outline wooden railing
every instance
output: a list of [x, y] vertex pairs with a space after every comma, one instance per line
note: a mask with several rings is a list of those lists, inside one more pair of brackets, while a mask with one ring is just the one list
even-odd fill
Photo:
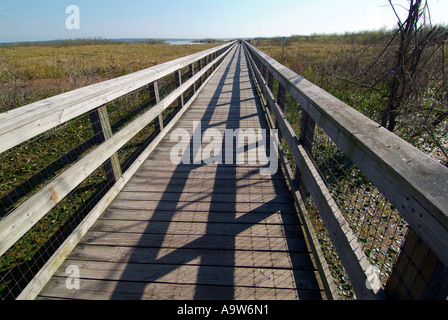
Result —
[[[124, 76], [75, 90], [0, 114], [0, 154], [60, 125], [84, 114], [89, 114], [98, 146], [42, 187], [33, 195], [6, 215], [0, 222], [0, 255], [2, 255], [85, 179], [101, 166], [108, 167], [105, 171], [112, 186], [83, 221], [54, 254], [18, 298], [33, 298], [68, 253], [82, 237], [95, 220], [113, 199], [150, 153], [184, 112], [210, 76], [222, 62], [236, 42], [226, 44]], [[105, 104], [142, 88], [147, 88], [156, 104], [114, 134], [112, 132]], [[116, 152], [151, 122], [158, 119], [160, 124], [160, 132], [154, 140], [140, 155], [124, 173], [121, 169]], [[158, 80], [174, 74], [176, 89], [161, 99], [159, 95]], [[160, 116], [176, 100], [181, 108], [168, 124], [164, 124]], [[180, 70], [189, 68], [189, 78], [183, 81]], [[184, 103], [184, 94], [187, 90], [194, 91], [188, 102]]]
[[[392, 298], [421, 299], [425, 298], [446, 299], [448, 292], [448, 169], [403, 140], [262, 52], [245, 41], [245, 47], [255, 79], [273, 126], [278, 129], [292, 156], [295, 168], [287, 168], [286, 172], [302, 214], [302, 219], [312, 238], [316, 237], [304, 204], [305, 198], [310, 195], [344, 267], [357, 298], [362, 299]], [[400, 253], [384, 286], [380, 288], [372, 284], [371, 270], [375, 267], [363, 249], [363, 241], [368, 241], [368, 236], [361, 239], [350, 223], [351, 210], [344, 214], [312, 159], [320, 157], [319, 150], [312, 150], [317, 129], [322, 131], [326, 139], [336, 146], [360, 170], [399, 213], [408, 225], [409, 229]], [[285, 94], [298, 103], [301, 114], [300, 129], [296, 132], [285, 116]], [[327, 265], [324, 260], [320, 270], [324, 277], [328, 277]], [[334, 287], [327, 287], [327, 291], [335, 291]], [[317, 252], [315, 257], [320, 258], [321, 253]], [[283, 162], [290, 163], [284, 157]]]

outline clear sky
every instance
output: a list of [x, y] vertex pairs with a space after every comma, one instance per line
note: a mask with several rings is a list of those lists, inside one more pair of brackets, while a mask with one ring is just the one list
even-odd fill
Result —
[[[295, 34], [305, 35], [315, 33], [343, 33], [347, 31], [372, 30], [383, 27], [392, 28], [397, 20], [387, 0], [198, 0], [21, 0], [0, 0], [0, 42], [53, 40], [94, 37], [116, 38], [221, 38], [289, 36]], [[432, 22], [448, 24], [448, 0], [428, 0]], [[70, 15], [65, 12], [68, 5], [75, 5], [79, 7], [80, 28], [68, 30], [66, 26], [66, 20]], [[404, 14], [404, 9], [398, 5], [408, 7], [408, 0], [394, 0], [399, 14]]]

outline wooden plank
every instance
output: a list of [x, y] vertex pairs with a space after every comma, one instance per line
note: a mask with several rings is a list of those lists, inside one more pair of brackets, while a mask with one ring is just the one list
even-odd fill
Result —
[[[205, 186], [202, 180], [197, 180], [199, 183], [193, 185], [191, 184], [172, 184], [167, 180], [165, 184], [145, 183], [135, 183], [135, 182], [127, 184], [122, 190], [126, 192], [131, 192], [138, 191], [151, 193], [152, 192], [177, 193], [181, 192], [186, 194], [190, 193], [197, 194], [197, 193], [210, 194], [214, 192], [225, 195], [227, 194], [234, 195], [236, 191], [225, 186], [221, 186], [211, 185]], [[249, 182], [244, 185], [239, 186], [237, 190], [237, 194], [264, 193], [282, 195], [286, 194], [290, 190], [285, 186], [275, 187], [266, 183], [257, 181], [251, 183]]]
[[236, 250], [232, 251], [234, 259], [222, 259], [223, 255], [220, 250], [206, 249], [189, 249], [179, 248], [175, 250], [168, 248], [139, 248], [86, 245], [79, 245], [76, 249], [70, 256], [70, 259], [86, 261], [97, 261], [127, 263], [128, 262], [146, 264], [169, 264], [174, 265], [187, 264], [199, 264], [193, 257], [203, 256], [207, 256], [207, 264], [213, 266], [269, 268], [314, 270], [313, 266], [310, 262], [308, 252], [261, 251], [252, 251]]
[[160, 192], [158, 193], [154, 192], [150, 193], [138, 191], [134, 191], [132, 192], [121, 192], [117, 199], [117, 200], [140, 201], [156, 201], [179, 202], [199, 202], [212, 203], [210, 202], [219, 203], [256, 203], [263, 204], [268, 202], [282, 204], [291, 204], [292, 198], [289, 194], [280, 195], [264, 194], [242, 194], [238, 193], [234, 194], [225, 194], [213, 193], [205, 194], [201, 193], [197, 194], [191, 193], [168, 193]]
[[[272, 179], [278, 180], [281, 176], [280, 173], [273, 175], [268, 179], [264, 175], [260, 175], [259, 166], [254, 166], [252, 167], [248, 166], [226, 165], [220, 165], [212, 163], [207, 165], [183, 164], [179, 165], [163, 163], [153, 161], [153, 159], [148, 159], [139, 171], [139, 175], [150, 171], [159, 173], [160, 175], [167, 174], [180, 173], [187, 172], [197, 174], [195, 175], [212, 173], [216, 174], [219, 169], [219, 173], [227, 173], [231, 174], [238, 175], [244, 174], [246, 177], [259, 179], [262, 180], [268, 180]], [[161, 144], [161, 148], [165, 145]]]
[[[174, 283], [196, 285], [231, 286], [257, 287], [287, 289], [294, 289], [319, 290], [315, 282], [309, 280], [314, 278], [314, 271], [302, 270], [259, 268], [231, 267], [226, 267], [195, 265], [168, 265], [154, 264], [149, 268], [144, 264], [102, 262], [90, 261], [81, 261], [68, 259], [63, 263], [61, 267], [55, 275], [63, 277], [66, 276], [65, 271], [69, 265], [79, 266], [82, 270], [82, 279], [103, 279], [109, 281], [127, 281], [151, 283]], [[298, 282], [293, 280], [298, 278]]]
[[284, 227], [277, 224], [248, 224], [231, 222], [227, 223], [205, 222], [177, 222], [167, 221], [163, 222], [157, 221], [152, 222], [143, 221], [121, 220], [104, 220], [100, 219], [91, 229], [93, 231], [110, 232], [127, 233], [134, 233], [173, 234], [179, 235], [192, 233], [223, 236], [228, 235], [237, 235], [243, 237], [278, 237], [282, 238], [286, 236], [286, 232], [291, 233], [297, 231], [297, 226], [293, 226], [289, 225]]
[[81, 243], [86, 244], [113, 246], [137, 247], [152, 248], [161, 248], [159, 247], [172, 248], [208, 249], [223, 250], [257, 250], [286, 251], [304, 252], [308, 250], [306, 245], [301, 239], [295, 238], [272, 238], [259, 237], [255, 238], [251, 237], [233, 236], [217, 236], [197, 234], [180, 235], [172, 234], [166, 235], [152, 234], [124, 233], [89, 232]]
[[49, 285], [42, 299], [55, 297], [59, 298], [62, 294], [65, 299], [81, 299], [104, 300], [110, 299], [129, 300], [174, 300], [178, 299], [183, 300], [204, 299], [208, 300], [212, 299], [225, 300], [269, 300], [276, 299], [280, 300], [309, 299], [317, 299], [321, 296], [313, 290], [279, 289], [251, 287], [233, 287], [232, 293], [227, 293], [216, 296], [217, 291], [215, 286], [170, 284], [160, 283], [145, 283], [117, 281], [104, 281], [85, 279], [80, 280], [80, 290], [67, 290], [65, 283], [67, 277], [57, 277]]
[[191, 222], [205, 222], [228, 223], [232, 222], [245, 223], [272, 224], [288, 224], [297, 225], [298, 223], [297, 216], [293, 213], [287, 213], [289, 214], [274, 212], [267, 213], [259, 212], [230, 214], [226, 212], [211, 210], [207, 212], [189, 211], [152, 210], [120, 209], [114, 209], [108, 208], [101, 217], [104, 219], [138, 221], [170, 221], [174, 222], [178, 221]]
[[218, 202], [208, 203], [202, 202], [192, 203], [188, 201], [168, 202], [150, 201], [133, 201], [116, 199], [110, 206], [111, 209], [129, 209], [173, 211], [179, 210], [186, 211], [209, 212], [213, 206], [213, 209], [222, 212], [239, 213], [258, 212], [267, 213], [282, 212], [291, 213], [296, 210], [289, 204], [275, 203], [260, 204], [258, 203], [234, 203]]

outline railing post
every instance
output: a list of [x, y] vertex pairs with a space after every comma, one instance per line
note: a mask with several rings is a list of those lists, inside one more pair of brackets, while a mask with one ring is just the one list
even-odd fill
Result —
[[[279, 81], [278, 86], [277, 99], [277, 103], [279, 106], [282, 112], [284, 112], [285, 104], [285, 93], [286, 93], [285, 89], [281, 83]], [[282, 134], [280, 130], [278, 133], [278, 138], [280, 139], [282, 138]], [[276, 124], [275, 122], [276, 128], [278, 128], [278, 123], [276, 119]]]
[[261, 69], [262, 77], [265, 81], [266, 80], [266, 76], [267, 70], [266, 66], [263, 64], [261, 64]]
[[[193, 77], [195, 73], [194, 67], [194, 63], [193, 62], [190, 66], [190, 69], [191, 77]], [[193, 85], [193, 93], [196, 93], [196, 81]]]
[[[311, 156], [313, 138], [314, 138], [315, 125], [315, 121], [307, 114], [305, 110], [302, 109], [302, 115], [301, 120], [299, 140], [306, 152]], [[303, 198], [307, 197], [308, 191], [305, 184], [303, 180], [298, 166], [296, 166], [295, 179], [300, 192]]]
[[[206, 60], [206, 65], [210, 64], [211, 60], [211, 55], [207, 55]], [[206, 75], [207, 73], [207, 78], [209, 77], [211, 73], [212, 73], [211, 68], [207, 71]]]
[[[160, 97], [158, 85], [158, 81], [155, 81], [149, 85], [150, 98], [154, 97], [155, 103], [156, 106], [160, 101]], [[162, 112], [158, 115], [160, 131], [162, 131], [164, 127]]]
[[313, 139], [314, 137], [315, 125], [315, 121], [310, 117], [306, 111], [302, 109], [302, 113], [300, 129], [300, 133], [299, 140], [307, 152], [311, 155]]
[[[112, 137], [112, 132], [106, 106], [102, 106], [89, 112], [90, 119], [93, 127], [94, 133], [95, 138], [98, 144], [100, 144]], [[104, 163], [103, 167], [105, 171], [108, 182], [112, 184], [119, 180], [122, 175], [121, 167], [119, 161], [117, 153], [115, 153], [111, 158]]]
[[285, 89], [281, 83], [279, 83], [277, 97], [277, 102], [280, 107], [280, 108], [284, 113], [285, 99]]
[[[203, 62], [202, 59], [199, 59], [198, 62], [198, 72], [202, 70], [203, 66]], [[203, 82], [203, 77], [202, 75], [199, 79], [200, 83], [200, 86], [202, 86]]]
[[390, 275], [385, 287], [385, 292], [389, 299], [398, 299], [437, 300], [445, 300], [448, 295], [448, 268], [443, 265], [437, 257], [415, 232], [413, 229], [409, 228], [405, 242], [402, 247], [399, 255]]
[[[176, 88], [180, 87], [182, 83], [181, 72], [181, 70], [178, 70], [174, 72], [175, 78], [175, 82]], [[184, 105], [184, 101], [183, 92], [178, 99], [178, 107], [179, 109], [183, 107]]]
[[272, 92], [273, 90], [273, 83], [274, 79], [273, 78], [273, 74], [267, 70], [268, 75], [268, 79], [267, 83], [268, 87]]

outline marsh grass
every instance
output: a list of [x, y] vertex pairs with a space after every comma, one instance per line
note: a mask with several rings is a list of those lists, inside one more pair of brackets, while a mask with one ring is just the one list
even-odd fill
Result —
[[196, 53], [218, 45], [219, 44], [203, 44], [179, 45], [140, 43], [121, 43], [87, 44], [83, 41], [81, 44], [69, 42], [63, 46], [57, 43], [50, 45], [0, 46], [0, 112], [4, 112], [51, 96], [91, 84], [110, 79], [147, 68], [188, 55]]

